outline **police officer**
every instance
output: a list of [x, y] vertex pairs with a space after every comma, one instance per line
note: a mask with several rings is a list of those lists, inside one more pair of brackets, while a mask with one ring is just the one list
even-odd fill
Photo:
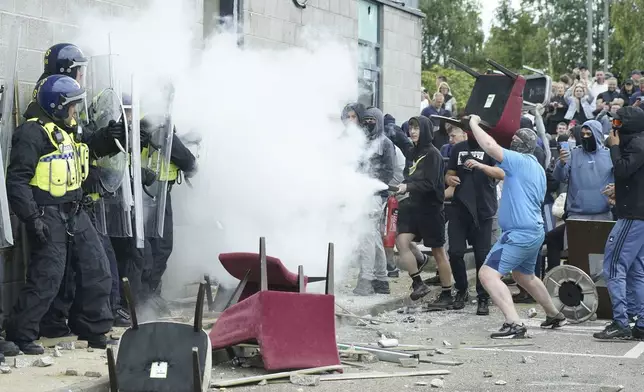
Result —
[[71, 76], [53, 75], [40, 80], [34, 93], [37, 109], [30, 113], [31, 117], [14, 132], [9, 165], [6, 178], [9, 202], [13, 211], [26, 226], [30, 247], [30, 253], [25, 284], [6, 324], [7, 339], [14, 341], [24, 353], [30, 355], [42, 354], [44, 349], [33, 342], [39, 337], [39, 323], [58, 293], [64, 274], [69, 252], [76, 276], [76, 295], [70, 311], [68, 325], [80, 340], [87, 340], [91, 348], [106, 348], [106, 334], [114, 323], [110, 305], [111, 276], [107, 257], [88, 215], [81, 207], [83, 193], [81, 187], [89, 172], [89, 146], [78, 141], [77, 106], [85, 100], [85, 90]]
[[[83, 88], [85, 81], [85, 72], [89, 61], [80, 48], [73, 44], [67, 43], [60, 43], [51, 47], [45, 52], [43, 73], [39, 79], [39, 82], [51, 75], [64, 75], [74, 78]], [[58, 295], [41, 321], [40, 328], [41, 336], [54, 338], [69, 335], [69, 329], [66, 322], [75, 293], [75, 281], [74, 272], [71, 265], [66, 265], [65, 276]], [[112, 123], [101, 130], [93, 130], [89, 127], [85, 127], [82, 137], [84, 142], [89, 145], [91, 157], [96, 158], [118, 152], [114, 139], [123, 139], [125, 135], [123, 124]], [[122, 309], [118, 292], [118, 277], [114, 252], [108, 238], [98, 233], [110, 262], [113, 279], [113, 285], [111, 299], [111, 304], [115, 319], [115, 326], [129, 326], [129, 315]], [[34, 97], [23, 116], [28, 119], [34, 116], [40, 109]], [[96, 180], [96, 168], [91, 166], [88, 181], [83, 182], [83, 188], [87, 191]], [[85, 204], [87, 211], [94, 222], [91, 205]]]
[[[167, 180], [167, 196], [165, 210], [163, 237], [147, 236], [151, 233], [146, 233], [146, 263], [141, 278], [144, 295], [152, 299], [160, 299], [160, 286], [163, 275], [167, 267], [167, 262], [173, 250], [173, 217], [171, 197], [171, 190], [175, 185], [179, 185], [186, 179], [193, 177], [197, 171], [196, 159], [192, 152], [187, 148], [176, 134], [176, 128], [172, 139], [171, 162], [165, 179], [165, 170], [161, 170], [161, 175], [157, 180], [162, 182]], [[150, 145], [143, 147], [141, 155], [142, 166], [147, 169], [149, 163], [151, 168], [155, 167], [159, 154], [155, 150], [150, 158]], [[144, 118], [141, 123], [142, 128], [150, 134], [161, 131]]]

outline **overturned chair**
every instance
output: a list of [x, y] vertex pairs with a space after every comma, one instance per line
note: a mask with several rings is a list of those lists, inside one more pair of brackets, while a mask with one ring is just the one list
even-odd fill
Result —
[[200, 283], [193, 325], [173, 322], [156, 322], [138, 323], [135, 307], [128, 280], [124, 277], [123, 281], [125, 293], [131, 314], [132, 327], [126, 330], [119, 342], [117, 357], [115, 358], [112, 348], [107, 349], [110, 388], [110, 392], [205, 392], [209, 389], [212, 363], [212, 354], [210, 338], [202, 328], [204, 300], [206, 292], [206, 283]]
[[[260, 238], [260, 254], [225, 254], [220, 256], [221, 263], [235, 276], [240, 276], [241, 281], [228, 301], [226, 308], [219, 317], [210, 333], [213, 350], [226, 349], [241, 343], [258, 342], [265, 370], [299, 369], [335, 365], [339, 365], [340, 361], [336, 343], [335, 325], [334, 272], [334, 248], [332, 243], [329, 244], [327, 260], [326, 294], [305, 293], [306, 282], [315, 279], [304, 277], [303, 266], [299, 266], [297, 275], [290, 273], [277, 258], [267, 257], [264, 238]], [[260, 285], [248, 285], [249, 280]]]
[[469, 132], [469, 116], [475, 114], [481, 118], [480, 126], [494, 138], [501, 146], [508, 147], [515, 132], [519, 129], [523, 106], [523, 94], [526, 83], [526, 78], [508, 69], [495, 61], [488, 59], [487, 63], [502, 73], [492, 73], [482, 74], [477, 72], [466, 65], [454, 59], [448, 60], [476, 79], [473, 89], [464, 111], [464, 116], [461, 120], [453, 119], [442, 116], [431, 116], [449, 123]]

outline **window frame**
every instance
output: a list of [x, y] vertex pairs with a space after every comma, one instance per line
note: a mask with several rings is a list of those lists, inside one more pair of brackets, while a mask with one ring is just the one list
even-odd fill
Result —
[[[358, 0], [358, 4], [365, 3], [377, 8], [378, 12], [377, 19], [377, 42], [373, 42], [359, 38], [360, 26], [360, 18], [358, 15], [358, 37], [357, 41], [358, 53], [358, 83], [369, 80], [364, 78], [364, 71], [369, 70], [372, 74], [372, 78], [369, 82], [373, 83], [373, 77], [375, 77], [374, 95], [370, 104], [371, 106], [382, 107], [382, 70], [383, 54], [382, 45], [384, 10], [383, 4], [373, 0]], [[365, 46], [376, 51], [375, 64], [362, 62], [361, 50], [361, 46]]]

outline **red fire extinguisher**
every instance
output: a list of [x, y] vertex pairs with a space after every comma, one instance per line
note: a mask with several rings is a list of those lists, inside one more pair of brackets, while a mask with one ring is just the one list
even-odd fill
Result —
[[398, 205], [398, 201], [394, 195], [389, 196], [386, 204], [385, 215], [385, 225], [383, 235], [383, 243], [385, 248], [394, 248], [397, 232]]

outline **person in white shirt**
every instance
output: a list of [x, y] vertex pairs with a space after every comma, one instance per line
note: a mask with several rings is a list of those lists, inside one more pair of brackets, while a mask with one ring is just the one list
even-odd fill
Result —
[[425, 87], [422, 87], [421, 100], [420, 108], [420, 112], [424, 111], [422, 110], [429, 106], [429, 96]]

